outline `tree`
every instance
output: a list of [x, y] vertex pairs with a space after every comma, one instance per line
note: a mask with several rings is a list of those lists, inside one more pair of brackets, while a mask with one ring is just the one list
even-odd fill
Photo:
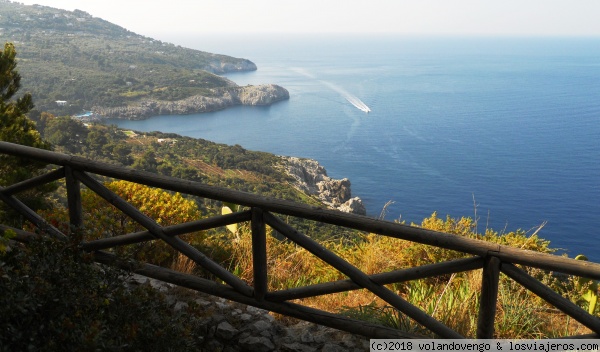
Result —
[[88, 130], [83, 123], [68, 116], [62, 116], [49, 120], [46, 125], [45, 134], [46, 139], [55, 146], [60, 146], [70, 153], [81, 153], [83, 145], [87, 138]]
[[[25, 94], [16, 100], [12, 99], [20, 88], [21, 77], [16, 68], [16, 52], [13, 43], [6, 43], [3, 50], [0, 54], [0, 140], [13, 143], [44, 149], [50, 149], [50, 144], [43, 141], [35, 125], [26, 115], [34, 106], [31, 95]], [[22, 158], [0, 155], [0, 186], [6, 186], [29, 178], [41, 173], [45, 165], [41, 163], [37, 163]], [[46, 206], [45, 194], [53, 189], [51, 185], [24, 192], [18, 197], [32, 208], [38, 209]], [[8, 210], [3, 203], [0, 207], [0, 222], [16, 226], [21, 224], [20, 218], [15, 212]]]
[[159, 165], [158, 161], [156, 159], [156, 154], [153, 150], [145, 151], [142, 156], [135, 160], [132, 166], [134, 168], [150, 172], [156, 173]]

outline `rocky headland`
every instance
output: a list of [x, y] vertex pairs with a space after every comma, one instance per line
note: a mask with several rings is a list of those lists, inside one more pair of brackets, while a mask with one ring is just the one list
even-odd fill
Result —
[[203, 69], [209, 72], [216, 74], [222, 74], [231, 72], [254, 71], [258, 70], [256, 64], [249, 60], [245, 59], [239, 59], [235, 62], [229, 62], [222, 60], [222, 55], [212, 54], [216, 58], [210, 61], [207, 65], [204, 66]]
[[308, 194], [316, 197], [325, 204], [330, 207], [344, 212], [362, 215], [366, 215], [366, 209], [359, 197], [352, 197], [350, 180], [346, 178], [340, 179], [334, 179], [329, 177], [324, 167], [315, 160], [295, 157], [291, 157], [281, 156], [282, 160], [287, 173], [295, 179], [295, 187]]
[[211, 96], [197, 95], [184, 99], [175, 101], [143, 100], [130, 106], [112, 107], [106, 107], [96, 106], [92, 108], [93, 113], [104, 118], [114, 118], [134, 120], [144, 119], [152, 116], [163, 115], [180, 115], [207, 112], [221, 110], [231, 106], [242, 105], [256, 106], [269, 105], [279, 101], [289, 99], [289, 92], [284, 88], [280, 86], [272, 84], [254, 86], [236, 86], [223, 88], [211, 89]]

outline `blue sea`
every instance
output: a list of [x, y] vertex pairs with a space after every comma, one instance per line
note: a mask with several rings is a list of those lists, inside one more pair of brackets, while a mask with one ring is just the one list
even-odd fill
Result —
[[278, 84], [290, 90], [290, 99], [267, 107], [237, 107], [218, 112], [184, 116], [159, 116], [143, 121], [118, 121], [118, 126], [143, 131], [159, 130], [230, 144], [238, 144], [248, 149], [317, 159], [327, 170], [330, 177], [351, 179], [353, 196], [362, 197], [370, 215], [379, 217], [387, 201], [394, 202], [387, 208], [386, 219], [418, 223], [435, 211], [442, 217], [477, 217], [480, 233], [488, 227], [503, 233], [520, 229], [533, 233], [538, 226], [545, 223], [538, 235], [572, 255], [583, 254], [600, 262], [600, 43], [600, 38], [476, 38], [365, 36], [256, 36], [176, 37], [174, 43], [196, 49], [250, 59], [259, 66], [256, 72], [228, 74], [228, 78], [240, 85], [268, 83]]

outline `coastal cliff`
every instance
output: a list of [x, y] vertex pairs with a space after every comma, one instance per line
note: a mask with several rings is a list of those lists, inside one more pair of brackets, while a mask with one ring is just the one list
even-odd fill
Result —
[[147, 100], [143, 100], [130, 106], [114, 107], [106, 107], [96, 106], [91, 109], [95, 114], [107, 118], [114, 118], [134, 120], [138, 120], [158, 115], [177, 115], [207, 112], [221, 110], [231, 106], [242, 105], [249, 105], [254, 106], [269, 105], [279, 101], [289, 99], [289, 92], [284, 88], [280, 86], [272, 84], [253, 86], [216, 88], [210, 90], [212, 94], [210, 96], [202, 95], [197, 95], [177, 101]]
[[209, 72], [216, 74], [220, 74], [233, 72], [256, 71], [258, 67], [252, 61], [245, 59], [239, 59], [234, 62], [228, 62], [223, 60], [222, 57], [224, 55], [214, 55], [215, 59], [209, 62], [203, 69]]
[[352, 197], [351, 192], [351, 184], [350, 180], [346, 178], [341, 179], [335, 179], [328, 177], [325, 168], [319, 164], [316, 160], [293, 157], [282, 156], [281, 158], [287, 173], [295, 179], [295, 186], [302, 191], [310, 195], [315, 196], [325, 204], [330, 207], [344, 212], [362, 215], [366, 215], [366, 209], [359, 197]]

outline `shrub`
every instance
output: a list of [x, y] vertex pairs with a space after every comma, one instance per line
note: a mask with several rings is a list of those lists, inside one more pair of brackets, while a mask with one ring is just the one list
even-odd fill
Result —
[[190, 351], [197, 350], [201, 337], [196, 335], [200, 320], [195, 316], [174, 311], [158, 292], [145, 285], [130, 288], [124, 281], [128, 274], [113, 268], [93, 263], [91, 255], [82, 253], [73, 243], [68, 244], [50, 240], [37, 240], [26, 246], [14, 246], [9, 250], [0, 253], [0, 351], [25, 351], [29, 350], [52, 351], [113, 351]]

